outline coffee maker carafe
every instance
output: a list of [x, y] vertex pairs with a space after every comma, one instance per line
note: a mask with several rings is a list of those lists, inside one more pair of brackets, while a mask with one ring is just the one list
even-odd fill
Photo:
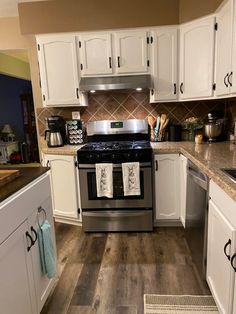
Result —
[[45, 131], [45, 138], [47, 141], [48, 148], [49, 147], [60, 147], [66, 144], [66, 134], [65, 121], [62, 117], [58, 116], [52, 116], [47, 119], [48, 126], [48, 130]]

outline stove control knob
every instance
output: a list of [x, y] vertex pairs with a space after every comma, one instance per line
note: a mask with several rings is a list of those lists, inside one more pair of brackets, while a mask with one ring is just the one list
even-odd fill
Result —
[[112, 154], [111, 157], [111, 158], [114, 162], [116, 159], [116, 154]]
[[96, 154], [96, 161], [100, 161], [101, 157], [101, 155], [100, 154]]
[[91, 163], [93, 160], [93, 154], [89, 154], [88, 158]]
[[131, 160], [132, 154], [131, 153], [127, 153], [126, 155], [126, 159], [129, 160]]
[[139, 153], [135, 153], [134, 157], [136, 161], [137, 160], [138, 160], [140, 156]]

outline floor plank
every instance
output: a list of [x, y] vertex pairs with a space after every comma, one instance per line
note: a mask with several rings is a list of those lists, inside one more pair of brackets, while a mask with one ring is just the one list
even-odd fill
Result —
[[150, 233], [98, 233], [86, 234], [77, 226], [66, 226], [62, 224], [56, 224], [56, 233], [58, 254], [60, 270], [60, 278], [56, 287], [43, 309], [42, 314], [139, 314], [143, 314], [143, 293], [166, 294], [191, 294], [195, 295], [210, 294], [206, 284], [197, 273], [196, 268], [192, 261], [191, 255], [185, 239], [184, 228], [159, 228]]

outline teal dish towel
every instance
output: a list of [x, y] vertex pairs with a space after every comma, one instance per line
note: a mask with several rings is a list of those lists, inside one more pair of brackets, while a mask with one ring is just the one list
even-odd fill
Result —
[[39, 245], [40, 256], [41, 262], [42, 272], [47, 275], [48, 278], [52, 278], [55, 276], [56, 272], [56, 261], [51, 232], [51, 226], [47, 220], [45, 220], [43, 224], [41, 226], [38, 233]]

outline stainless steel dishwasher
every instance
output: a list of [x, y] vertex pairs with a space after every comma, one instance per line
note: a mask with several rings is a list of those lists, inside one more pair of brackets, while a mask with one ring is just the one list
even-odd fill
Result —
[[186, 211], [186, 237], [188, 245], [190, 249], [193, 261], [201, 277], [205, 280], [206, 274], [206, 263], [207, 241], [207, 228], [208, 206], [208, 192], [209, 180], [207, 176], [199, 170], [197, 166], [190, 161], [188, 161], [187, 170], [187, 188]]

